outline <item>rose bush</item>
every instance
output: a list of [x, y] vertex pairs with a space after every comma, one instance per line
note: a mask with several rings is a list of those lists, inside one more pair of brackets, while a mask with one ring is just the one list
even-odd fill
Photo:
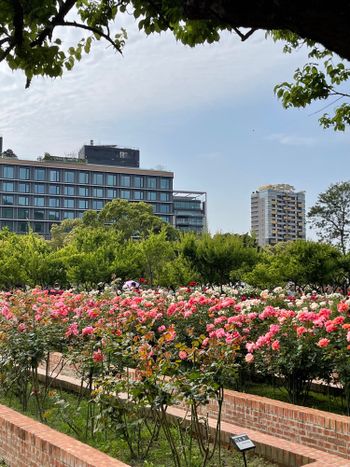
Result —
[[[231, 387], [237, 375], [244, 378], [244, 371], [251, 369], [263, 376], [280, 378], [287, 389], [291, 402], [303, 402], [314, 379], [330, 380], [337, 379], [342, 383], [346, 394], [350, 395], [350, 373], [349, 369], [350, 333], [349, 298], [336, 294], [320, 296], [314, 293], [291, 297], [279, 287], [272, 292], [240, 291], [226, 287], [223, 292], [213, 289], [199, 290], [192, 284], [173, 293], [163, 290], [151, 290], [117, 293], [107, 289], [102, 292], [78, 293], [66, 291], [59, 295], [38, 289], [0, 294], [0, 373], [2, 390], [11, 392], [19, 397], [25, 410], [30, 397], [35, 398], [39, 416], [44, 419], [45, 405], [51, 383], [50, 374], [50, 353], [59, 351], [63, 358], [56, 366], [56, 375], [65, 364], [73, 364], [92, 397], [91, 409], [87, 415], [85, 435], [106, 424], [112, 425], [126, 441], [134, 457], [143, 457], [151, 449], [160, 429], [164, 431], [171, 447], [176, 465], [189, 465], [188, 448], [178, 448], [166, 412], [168, 405], [179, 403], [186, 407], [191, 415], [189, 433], [195, 433], [202, 457], [202, 466], [208, 463], [219, 440], [220, 417], [225, 385]], [[211, 400], [216, 401], [219, 412], [216, 437], [210, 438], [206, 417], [201, 416], [203, 408]], [[143, 428], [151, 417], [155, 424], [142, 444]], [[38, 365], [46, 368], [45, 385], [39, 384]]]

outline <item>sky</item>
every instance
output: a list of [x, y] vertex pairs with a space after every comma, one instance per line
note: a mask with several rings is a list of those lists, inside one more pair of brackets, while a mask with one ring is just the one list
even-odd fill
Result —
[[[177, 42], [170, 33], [148, 36], [138, 31], [132, 17], [123, 17], [122, 24], [128, 30], [128, 38], [122, 57], [102, 42], [93, 45], [90, 55], [83, 58], [74, 69], [58, 79], [36, 78], [29, 89], [24, 89], [25, 79], [21, 72], [11, 72], [5, 64], [0, 64], [0, 134], [4, 139], [4, 149], [11, 148], [22, 159], [35, 159], [46, 152], [62, 156], [75, 153], [92, 139], [97, 144], [115, 144], [139, 148], [142, 168], [161, 168], [175, 172], [174, 189], [205, 191], [208, 197], [208, 221], [210, 233], [225, 232], [242, 233], [250, 231], [250, 194], [262, 185], [272, 183], [288, 183], [306, 192], [307, 209], [314, 204], [319, 193], [326, 190], [330, 184], [347, 179], [349, 135], [320, 128], [318, 122], [322, 102], [302, 110], [285, 110], [273, 94], [274, 84], [291, 79], [294, 70], [305, 63], [306, 51], [302, 49], [291, 55], [282, 54], [282, 43], [275, 44], [259, 31], [243, 44], [236, 35], [224, 34], [219, 43], [189, 48]], [[67, 47], [74, 44], [78, 33], [71, 31], [59, 34]], [[309, 229], [308, 236], [313, 239], [313, 234]]]

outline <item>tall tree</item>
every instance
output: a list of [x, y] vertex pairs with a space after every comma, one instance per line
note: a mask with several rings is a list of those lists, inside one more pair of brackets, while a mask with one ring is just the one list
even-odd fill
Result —
[[315, 228], [320, 239], [326, 242], [335, 243], [340, 249], [343, 254], [346, 254], [349, 246], [350, 234], [350, 182], [339, 182], [330, 186], [325, 192], [320, 194], [315, 204], [308, 213], [308, 217]]
[[255, 247], [245, 246], [246, 238], [238, 235], [226, 234], [217, 234], [212, 237], [208, 234], [202, 235], [199, 239], [190, 234], [183, 237], [183, 254], [191, 263], [194, 270], [198, 272], [203, 282], [221, 286], [232, 281], [235, 282], [241, 278], [246, 269], [250, 269], [258, 261], [258, 255]]
[[314, 289], [322, 290], [327, 286], [331, 286], [335, 288], [343, 285], [346, 275], [341, 260], [341, 255], [338, 249], [333, 246], [324, 243], [300, 240], [283, 243], [279, 243], [272, 248], [267, 248], [261, 257], [261, 261], [255, 266], [253, 270], [245, 274], [244, 278], [249, 284], [263, 288], [271, 288], [277, 285], [283, 286], [291, 282], [295, 286], [304, 288], [308, 285]]

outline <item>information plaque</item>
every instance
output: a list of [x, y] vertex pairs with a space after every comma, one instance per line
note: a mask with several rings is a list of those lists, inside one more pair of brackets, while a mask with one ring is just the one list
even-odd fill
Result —
[[243, 452], [247, 450], [252, 449], [256, 447], [249, 437], [245, 434], [241, 434], [243, 435], [233, 436], [231, 437], [231, 441], [240, 452]]

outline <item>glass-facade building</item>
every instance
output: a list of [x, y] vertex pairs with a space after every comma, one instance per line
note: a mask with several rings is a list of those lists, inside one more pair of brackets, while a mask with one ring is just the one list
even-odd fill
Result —
[[26, 233], [30, 227], [36, 232], [48, 238], [52, 225], [56, 224], [65, 219], [81, 218], [85, 210], [101, 210], [106, 203], [116, 198], [126, 199], [131, 202], [143, 201], [151, 205], [155, 214], [159, 216], [165, 221], [175, 225], [174, 216], [173, 189], [173, 172], [153, 170], [146, 170], [138, 168], [86, 163], [78, 160], [74, 162], [67, 162], [57, 157], [51, 161], [36, 161], [13, 159], [0, 159], [0, 228], [7, 227], [12, 231], [19, 233]]
[[193, 231], [197, 233], [207, 232], [207, 196], [205, 192], [174, 191], [173, 196], [174, 205], [175, 225], [176, 228], [183, 231]]

